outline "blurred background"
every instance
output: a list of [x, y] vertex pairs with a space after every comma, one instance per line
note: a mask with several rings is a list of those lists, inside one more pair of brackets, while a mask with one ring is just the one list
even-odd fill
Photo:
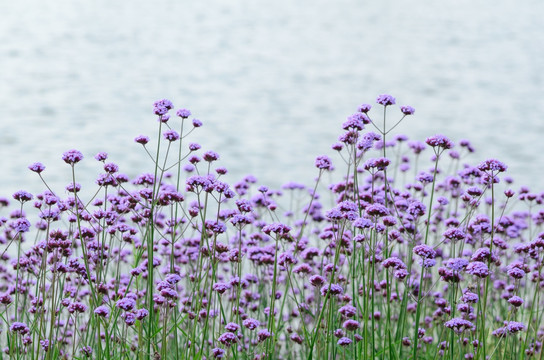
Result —
[[[7, 196], [20, 189], [35, 192], [44, 189], [37, 176], [26, 167], [37, 160], [46, 165], [45, 179], [60, 191], [70, 180], [69, 166], [60, 159], [63, 152], [75, 147], [87, 157], [78, 167], [78, 182], [91, 185], [101, 168], [92, 156], [104, 150], [130, 177], [153, 168], [142, 148], [132, 140], [141, 133], [156, 138], [157, 122], [152, 112], [153, 101], [168, 97], [177, 108], [187, 108], [205, 124], [188, 139], [221, 154], [221, 164], [230, 170], [229, 181], [236, 181], [249, 172], [261, 183], [275, 188], [290, 180], [310, 184], [316, 175], [314, 160], [317, 155], [334, 153], [330, 148], [341, 132], [341, 123], [363, 103], [375, 104], [376, 96], [385, 92], [396, 97], [398, 105], [412, 105], [417, 112], [408, 118], [392, 133], [423, 141], [427, 136], [442, 133], [457, 141], [469, 138], [478, 152], [470, 159], [475, 164], [491, 156], [505, 162], [517, 186], [528, 185], [534, 191], [544, 190], [541, 179], [544, 174], [544, 78], [544, 3], [540, 0], [513, 1], [425, 0], [411, 1], [317, 0], [282, 0], [124, 1], [23, 0], [0, 3], [0, 195]], [[400, 113], [397, 107], [389, 112], [395, 121]]]

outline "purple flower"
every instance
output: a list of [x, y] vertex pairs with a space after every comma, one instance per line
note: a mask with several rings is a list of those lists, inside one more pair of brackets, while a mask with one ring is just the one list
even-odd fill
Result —
[[370, 120], [366, 114], [359, 112], [348, 117], [346, 122], [343, 123], [342, 128], [345, 130], [354, 130], [359, 131], [364, 129], [364, 125], [370, 123]]
[[366, 208], [366, 212], [368, 216], [372, 217], [375, 216], [381, 217], [385, 216], [390, 215], [389, 210], [384, 206], [380, 204], [372, 204]]
[[257, 320], [252, 318], [249, 318], [243, 321], [243, 326], [250, 330], [253, 330], [257, 328], [260, 324], [261, 323]]
[[309, 280], [311, 284], [315, 287], [317, 287], [323, 285], [326, 279], [319, 275], [312, 275]]
[[195, 128], [200, 127], [202, 126], [202, 122], [201, 121], [197, 119], [193, 119], [192, 123]]
[[302, 344], [304, 339], [298, 334], [296, 333], [294, 333], [290, 335], [290, 339], [294, 342], [299, 343], [297, 344]]
[[451, 258], [446, 261], [446, 266], [452, 270], [457, 272], [461, 271], [467, 267], [469, 263], [469, 261], [465, 259], [461, 258]]
[[[406, 269], [398, 269], [400, 270], [396, 270], [393, 275], [396, 279], [402, 280], [406, 278], [409, 274]], [[427, 260], [429, 260], [428, 258]]]
[[179, 139], [179, 134], [174, 130], [171, 129], [164, 132], [163, 135], [165, 139], [171, 142], [175, 141]]
[[33, 199], [33, 195], [23, 190], [18, 190], [20, 191], [17, 191], [12, 195], [14, 199], [22, 203], [29, 201]]
[[104, 305], [102, 305], [98, 307], [93, 312], [99, 316], [106, 318], [108, 317], [110, 312], [108, 307]]
[[273, 335], [266, 329], [262, 329], [257, 332], [258, 339], [261, 343], [262, 342], [271, 337]]
[[382, 105], [384, 106], [393, 105], [397, 102], [395, 102], [395, 98], [390, 95], [384, 94], [380, 95], [379, 95], [376, 100], [377, 103]]
[[467, 330], [473, 330], [475, 327], [473, 323], [467, 320], [460, 318], [454, 318], [444, 323], [444, 326], [453, 330], [454, 330], [455, 333], [460, 334], [464, 331]]
[[517, 267], [511, 267], [511, 268], [507, 270], [507, 274], [514, 279], [518, 279], [518, 280], [524, 277], [525, 275], [525, 271]]
[[39, 162], [35, 162], [37, 163], [32, 164], [28, 167], [30, 170], [39, 174], [45, 170], [45, 166], [41, 163]]
[[322, 156], [318, 156], [315, 161], [315, 165], [318, 169], [322, 170], [326, 170], [329, 171], [333, 170], [332, 162], [330, 158], [324, 155], [320, 155]]
[[72, 165], [77, 163], [83, 159], [83, 155], [80, 151], [73, 149], [63, 153], [62, 158], [67, 164], [71, 164]]
[[200, 149], [201, 149], [201, 145], [197, 143], [192, 143], [190, 144], [189, 145], [189, 150], [192, 151], [196, 151]]
[[204, 153], [203, 158], [206, 162], [211, 162], [215, 161], [219, 159], [219, 154], [213, 151], [206, 151], [208, 152]]
[[98, 161], [104, 161], [108, 158], [108, 154], [105, 152], [100, 152], [96, 154], [94, 158]]
[[85, 312], [87, 310], [87, 306], [84, 304], [80, 302], [72, 302], [68, 307], [68, 312], [72, 313], [76, 312], [81, 313]]
[[340, 346], [347, 346], [351, 344], [352, 342], [351, 338], [343, 337], [339, 339], [337, 343]]
[[93, 351], [91, 347], [89, 346], [83, 346], [80, 350], [80, 352], [84, 354], [85, 356], [89, 357], [91, 356]]
[[169, 110], [173, 108], [173, 105], [171, 101], [167, 99], [162, 99], [154, 102], [154, 107], [163, 107]]
[[225, 351], [223, 349], [219, 348], [216, 348], [212, 349], [212, 354], [214, 358], [223, 358]]
[[360, 326], [359, 322], [356, 321], [351, 319], [347, 319], [343, 324], [343, 326], [346, 330], [353, 331], [357, 330]]
[[517, 307], [521, 306], [524, 302], [522, 298], [518, 296], [515, 295], [511, 297], [508, 300], [509, 303], [514, 306]]
[[489, 271], [488, 267], [485, 263], [478, 261], [474, 261], [476, 262], [472, 262], [467, 266], [466, 270], [468, 273], [481, 278], [485, 278], [485, 277], [489, 276]]
[[443, 235], [444, 237], [450, 240], [458, 241], [459, 240], [463, 240], [466, 238], [466, 234], [461, 230], [456, 228], [451, 228], [447, 230], [443, 233]]
[[160, 292], [161, 296], [171, 299], [178, 299], [179, 297], [179, 296], [176, 290], [169, 288], [163, 288]]
[[183, 109], [177, 109], [176, 115], [182, 118], [188, 118], [191, 114], [190, 110], [181, 108]]
[[30, 330], [26, 324], [21, 322], [15, 322], [10, 326], [10, 330], [13, 332], [18, 332], [23, 335], [24, 335], [30, 332]]
[[405, 115], [410, 115], [414, 114], [415, 110], [413, 107], [409, 106], [401, 106], [401, 112]]
[[225, 329], [230, 332], [235, 333], [240, 329], [240, 326], [237, 324], [232, 322], [225, 325]]
[[462, 301], [468, 303], [475, 303], [479, 300], [478, 295], [469, 291], [465, 291], [461, 298]]
[[424, 215], [426, 212], [426, 206], [418, 200], [413, 200], [408, 207], [407, 212], [411, 215], [415, 217], [419, 217]]
[[285, 238], [289, 236], [289, 232], [292, 231], [290, 227], [284, 224], [278, 223], [272, 223], [274, 224], [265, 225], [262, 229], [262, 230], [265, 234], [269, 235], [273, 232], [274, 233], [281, 238]]
[[322, 296], [326, 296], [329, 292], [332, 295], [341, 295], [343, 292], [343, 287], [337, 284], [330, 284], [328, 285], [324, 285], [320, 290], [320, 292]]
[[16, 219], [13, 225], [14, 230], [15, 230], [19, 233], [21, 233], [28, 232], [31, 226], [30, 222], [25, 218], [19, 218], [17, 219]]
[[356, 315], [357, 311], [356, 308], [351, 305], [348, 304], [341, 307], [338, 311], [341, 314], [345, 317], [350, 318]]
[[432, 183], [434, 179], [433, 175], [430, 174], [425, 172], [422, 172], [416, 176], [416, 180], [424, 184]]
[[371, 109], [371, 105], [367, 104], [362, 104], [358, 107], [358, 111], [363, 113], [367, 113]]
[[118, 172], [119, 169], [118, 165], [117, 165], [113, 163], [108, 163], [104, 164], [104, 171], [110, 174], [112, 174]]
[[149, 142], [150, 138], [144, 135], [138, 135], [134, 140], [134, 141], [143, 145], [145, 145]]
[[175, 273], [173, 273], [166, 275], [165, 280], [165, 281], [171, 284], [175, 284], [182, 280], [181, 276]]
[[385, 170], [390, 163], [390, 160], [386, 158], [382, 157], [380, 158], [376, 158], [367, 160], [363, 166], [365, 170], [369, 171], [374, 170], [381, 171]]
[[116, 305], [117, 307], [126, 311], [131, 311], [136, 306], [136, 302], [134, 299], [127, 297], [126, 297], [117, 301]]
[[138, 309], [134, 314], [136, 317], [136, 319], [140, 320], [144, 319], [148, 314], [149, 316], [149, 311], [146, 310], [148, 309]]
[[123, 316], [124, 316], [124, 320], [127, 325], [130, 326], [134, 325], [135, 321], [136, 323], [136, 318], [135, 314], [134, 314], [130, 312], [126, 312]]
[[166, 114], [167, 114], [168, 110], [172, 109], [173, 105], [170, 100], [165, 99], [161, 99], [163, 100], [159, 100], [154, 103], [154, 110], [153, 110], [156, 115], [162, 116]]
[[396, 270], [402, 269], [406, 269], [408, 267], [397, 257], [391, 257], [382, 261], [382, 266], [384, 266], [384, 268], [388, 268], [391, 267]]
[[361, 217], [352, 222], [352, 225], [356, 228], [360, 229], [364, 229], [372, 227], [373, 224], [371, 220], [363, 217]]
[[436, 252], [433, 248], [428, 245], [424, 244], [420, 244], [422, 245], [418, 245], [413, 248], [413, 253], [425, 259], [434, 259], [436, 256]]
[[228, 347], [229, 347], [236, 342], [237, 342], [237, 338], [236, 335], [231, 332], [226, 332], [219, 336], [218, 341], [224, 345]]
[[444, 149], [451, 149], [453, 146], [453, 142], [451, 142], [448, 138], [443, 135], [436, 135], [426, 138], [426, 142], [429, 146], [434, 147], [438, 147]]
[[515, 333], [521, 331], [525, 329], [525, 325], [523, 323], [514, 321], [511, 321], [506, 324], [506, 328], [509, 333]]
[[477, 168], [481, 171], [486, 172], [503, 172], [507, 170], [507, 166], [503, 163], [495, 159], [488, 159], [479, 164]]
[[220, 294], [222, 294], [232, 287], [229, 284], [225, 283], [215, 283], [213, 286], [213, 290]]

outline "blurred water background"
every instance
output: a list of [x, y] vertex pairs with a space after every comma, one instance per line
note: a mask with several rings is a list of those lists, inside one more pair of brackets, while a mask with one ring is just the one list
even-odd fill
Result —
[[282, 0], [124, 1], [23, 0], [0, 2], [0, 195], [9, 196], [19, 188], [34, 192], [44, 189], [37, 176], [26, 167], [37, 160], [48, 166], [44, 176], [58, 190], [70, 182], [69, 167], [61, 161], [61, 153], [74, 147], [87, 157], [78, 167], [78, 182], [91, 185], [101, 166], [91, 157], [104, 150], [130, 177], [153, 168], [142, 148], [132, 141], [137, 134], [156, 136], [157, 123], [152, 111], [152, 102], [163, 97], [172, 100], [175, 106], [189, 108], [205, 125], [190, 139], [221, 154], [221, 164], [229, 169], [231, 182], [250, 172], [263, 184], [276, 187], [290, 180], [310, 184], [317, 173], [313, 165], [316, 155], [332, 153], [330, 146], [341, 132], [340, 124], [363, 102], [373, 103], [378, 94], [389, 93], [397, 98], [397, 105], [412, 105], [416, 115], [407, 119], [394, 131], [422, 141], [428, 136], [441, 132], [456, 141], [467, 137], [477, 149], [473, 163], [492, 157], [505, 161], [517, 185], [529, 185], [535, 192], [544, 190], [541, 179], [544, 174], [544, 81], [544, 3], [540, 0], [511, 1], [427, 0], [409, 1], [321, 0]]

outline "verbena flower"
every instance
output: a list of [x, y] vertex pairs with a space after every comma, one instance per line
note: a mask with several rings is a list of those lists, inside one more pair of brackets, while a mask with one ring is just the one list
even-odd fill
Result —
[[332, 162], [330, 158], [324, 155], [320, 156], [318, 156], [315, 161], [315, 165], [318, 169], [323, 170], [331, 171], [333, 169], [332, 164]]
[[405, 115], [413, 115], [415, 113], [415, 109], [413, 107], [409, 106], [401, 106], [401, 112]]
[[80, 151], [73, 149], [66, 152], [62, 154], [62, 160], [68, 164], [74, 165], [75, 164], [79, 162], [83, 159], [83, 155]]
[[429, 137], [426, 139], [426, 143], [430, 146], [435, 148], [450, 149], [452, 148], [454, 144], [448, 138], [443, 135], [436, 135]]
[[508, 303], [509, 303], [514, 306], [517, 307], [521, 306], [524, 302], [522, 298], [518, 296], [514, 295], [508, 299]]
[[31, 171], [38, 173], [39, 174], [45, 170], [45, 166], [41, 163], [40, 162], [37, 162], [32, 164], [28, 167]]
[[106, 318], [108, 317], [110, 312], [108, 307], [104, 305], [102, 305], [98, 307], [93, 312], [99, 316]]
[[346, 337], [341, 337], [337, 342], [338, 345], [341, 346], [347, 346], [351, 344], [352, 342], [352, 340], [351, 339]]
[[18, 190], [20, 191], [16, 191], [12, 196], [14, 199], [22, 203], [29, 201], [33, 199], [33, 195], [30, 193], [23, 190]]
[[175, 130], [174, 130], [171, 129], [164, 132], [163, 135], [165, 139], [171, 142], [178, 140], [180, 136]]
[[130, 311], [133, 310], [136, 305], [136, 301], [135, 300], [131, 298], [126, 297], [121, 299], [116, 302], [116, 306], [121, 309], [126, 311]]
[[444, 326], [450, 329], [454, 330], [455, 333], [460, 334], [465, 331], [468, 330], [473, 330], [475, 327], [473, 323], [465, 319], [459, 318], [454, 318], [444, 323]]
[[503, 163], [495, 159], [488, 159], [479, 164], [478, 167], [479, 170], [485, 172], [503, 172], [507, 170], [507, 166]]
[[183, 109], [179, 109], [176, 111], [176, 115], [182, 118], [188, 118], [191, 114], [190, 110], [181, 108]]
[[150, 138], [144, 135], [138, 135], [134, 140], [134, 141], [143, 145], [145, 145], [149, 142]]
[[394, 105], [396, 102], [395, 103], [395, 98], [390, 95], [384, 94], [377, 96], [376, 102], [384, 106]]
[[468, 266], [467, 265], [466, 270], [468, 273], [481, 278], [484, 278], [490, 275], [488, 267], [485, 263], [478, 261], [473, 261], [475, 262], [470, 262]]
[[242, 323], [244, 327], [250, 330], [255, 330], [260, 324], [261, 323], [257, 320], [252, 318], [249, 318], [245, 320]]

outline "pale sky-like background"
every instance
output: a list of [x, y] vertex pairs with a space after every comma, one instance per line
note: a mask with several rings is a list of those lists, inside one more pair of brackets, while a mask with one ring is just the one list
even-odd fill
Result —
[[140, 133], [155, 137], [157, 122], [151, 110], [153, 101], [168, 97], [176, 107], [186, 107], [205, 124], [189, 139], [219, 153], [234, 182], [249, 172], [264, 184], [276, 187], [290, 180], [310, 184], [316, 174], [313, 164], [316, 155], [331, 154], [330, 146], [341, 132], [341, 123], [362, 103], [374, 103], [377, 95], [388, 92], [397, 98], [398, 105], [413, 105], [417, 112], [394, 131], [422, 141], [428, 136], [441, 132], [456, 141], [467, 137], [475, 146], [474, 164], [492, 156], [506, 162], [517, 185], [529, 185], [535, 192], [544, 190], [542, 182], [544, 158], [544, 80], [544, 2], [538, 0], [516, 1], [370, 1], [352, 0], [176, 1], [172, 0], [119, 2], [99, 0], [89, 2], [24, 0], [0, 4], [0, 196], [10, 196], [15, 190], [42, 191], [38, 177], [26, 169], [28, 165], [39, 160], [48, 167], [44, 175], [53, 186], [62, 189], [70, 180], [68, 166], [61, 161], [61, 153], [75, 147], [87, 157], [78, 167], [79, 182], [92, 184], [101, 167], [92, 157], [103, 150], [131, 177], [153, 167], [133, 138]]

